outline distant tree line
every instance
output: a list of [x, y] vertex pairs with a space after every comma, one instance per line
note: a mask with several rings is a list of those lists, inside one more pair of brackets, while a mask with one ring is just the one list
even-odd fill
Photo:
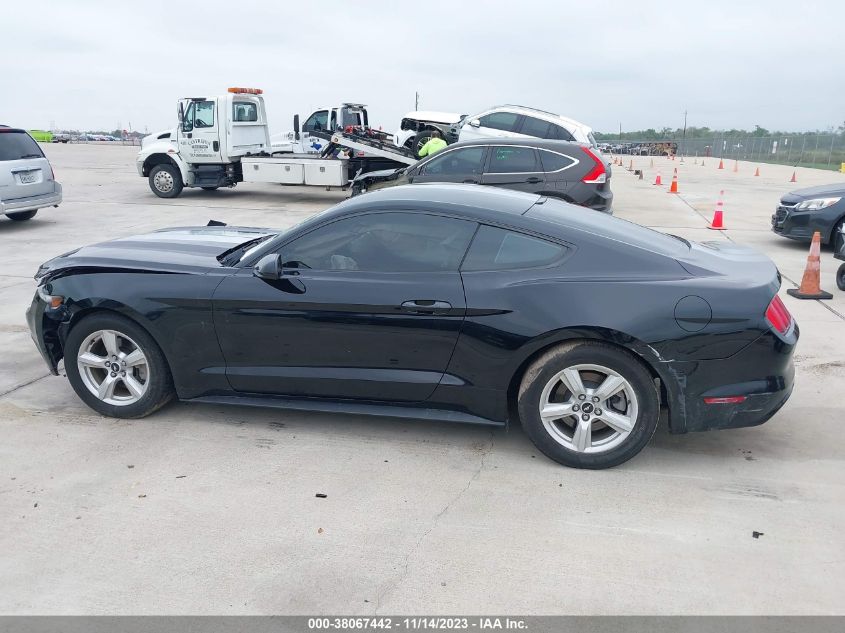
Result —
[[834, 129], [799, 132], [788, 132], [776, 130], [771, 131], [758, 125], [752, 131], [734, 128], [725, 130], [691, 126], [686, 128], [686, 132], [681, 128], [662, 127], [659, 131], [653, 128], [622, 133], [621, 138], [618, 132], [605, 133], [601, 132], [594, 132], [595, 138], [600, 141], [619, 140], [656, 141], [685, 139], [705, 139], [717, 137], [738, 137], [805, 136], [813, 136], [823, 134], [839, 134], [845, 136], [845, 122]]

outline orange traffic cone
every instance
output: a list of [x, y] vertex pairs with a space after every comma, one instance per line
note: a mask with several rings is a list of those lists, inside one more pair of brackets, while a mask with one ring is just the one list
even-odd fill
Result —
[[674, 152], [671, 156], [671, 160], [673, 161], [675, 160], [675, 156]]
[[677, 170], [675, 170], [675, 175], [674, 173], [673, 178], [668, 193], [672, 193], [676, 194], [679, 193], [678, 188], [678, 183]]
[[833, 295], [820, 289], [820, 250], [821, 234], [817, 230], [813, 235], [807, 262], [800, 286], [796, 289], [791, 288], [787, 290], [787, 294], [800, 299], [831, 299]]
[[713, 218], [711, 224], [707, 228], [715, 230], [726, 230], [723, 223], [723, 200], [724, 190], [721, 190], [719, 196]]
[[680, 164], [684, 164], [684, 157], [685, 156], [681, 155], [680, 160]]
[[736, 173], [739, 171], [738, 168], [738, 160], [735, 160], [735, 164], [733, 170], [734, 173]]
[[796, 174], [795, 170], [790, 180], [788, 181], [792, 183], [797, 182]]
[[661, 175], [659, 171], [658, 170], [655, 180], [654, 185], [662, 185]]
[[677, 177], [678, 172], [677, 168], [678, 167], [674, 168], [673, 175], [675, 177]]
[[719, 164], [717, 169], [724, 169], [723, 161], [724, 160], [720, 159]]
[[759, 177], [760, 175], [760, 170], [758, 166], [754, 174], [755, 177]]

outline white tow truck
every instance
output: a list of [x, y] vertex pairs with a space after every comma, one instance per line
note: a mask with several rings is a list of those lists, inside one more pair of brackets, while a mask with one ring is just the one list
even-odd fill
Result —
[[[229, 88], [227, 93], [220, 96], [183, 98], [178, 103], [178, 125], [175, 131], [145, 137], [136, 160], [138, 174], [148, 179], [151, 190], [159, 197], [175, 198], [188, 186], [209, 190], [234, 186], [240, 182], [250, 182], [346, 188], [354, 176], [359, 173], [411, 164], [417, 161], [409, 151], [394, 146], [385, 140], [384, 135], [364, 125], [343, 125], [346, 121], [337, 121], [324, 131], [312, 130], [308, 138], [321, 138], [326, 145], [317, 153], [303, 151], [297, 117], [292, 145], [281, 153], [272, 147], [262, 90], [253, 88]], [[345, 104], [354, 109], [361, 106]]]

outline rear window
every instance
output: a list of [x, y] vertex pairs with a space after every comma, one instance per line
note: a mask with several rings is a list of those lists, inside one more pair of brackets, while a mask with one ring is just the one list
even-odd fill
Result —
[[0, 161], [9, 161], [30, 158], [42, 158], [44, 155], [38, 144], [27, 134], [23, 132], [0, 132]]
[[598, 212], [585, 213], [584, 209], [552, 198], [546, 198], [542, 204], [536, 204], [526, 212], [526, 216], [555, 223], [565, 228], [581, 230], [598, 235], [670, 257], [681, 257], [689, 254], [689, 242], [626, 220]]
[[472, 243], [461, 268], [464, 271], [481, 271], [528, 268], [549, 265], [561, 259], [567, 250], [564, 246], [531, 236], [499, 228], [483, 225], [479, 229]]

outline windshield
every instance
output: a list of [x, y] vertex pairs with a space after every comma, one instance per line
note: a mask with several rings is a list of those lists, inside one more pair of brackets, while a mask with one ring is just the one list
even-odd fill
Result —
[[37, 143], [27, 133], [20, 131], [0, 132], [0, 161], [6, 161], [19, 160], [29, 158], [42, 158], [44, 155]]

